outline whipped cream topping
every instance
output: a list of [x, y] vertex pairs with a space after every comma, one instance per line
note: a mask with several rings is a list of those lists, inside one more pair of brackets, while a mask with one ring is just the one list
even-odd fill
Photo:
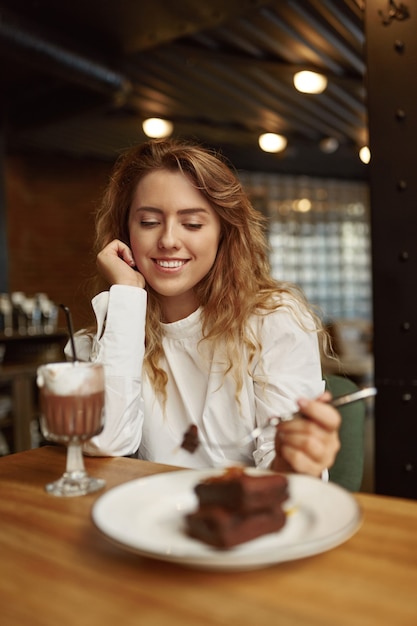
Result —
[[87, 395], [104, 390], [104, 377], [103, 368], [97, 364], [80, 362], [74, 363], [69, 362], [67, 363], [53, 363], [40, 366], [37, 371], [37, 384], [39, 388], [46, 387], [50, 393], [63, 396], [72, 395]]

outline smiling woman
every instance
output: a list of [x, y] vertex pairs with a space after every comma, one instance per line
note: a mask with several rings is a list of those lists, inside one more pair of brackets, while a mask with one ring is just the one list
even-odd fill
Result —
[[[98, 325], [94, 334], [79, 333], [77, 352], [81, 358], [102, 362], [106, 371], [106, 422], [103, 432], [84, 446], [87, 453], [99, 455], [124, 455], [137, 453], [140, 458], [183, 466], [204, 467], [242, 464], [303, 472], [318, 476], [333, 463], [338, 447], [339, 414], [326, 403], [320, 363], [319, 339], [326, 336], [320, 322], [296, 285], [271, 279], [262, 215], [254, 209], [233, 170], [219, 156], [194, 144], [171, 140], [153, 140], [127, 151], [117, 162], [97, 217], [97, 264], [107, 288], [92, 299]], [[258, 439], [242, 446], [231, 445], [256, 427], [266, 426], [270, 418], [300, 408], [309, 419], [299, 418], [262, 431]], [[197, 424], [201, 442], [217, 442], [219, 446], [201, 446], [191, 455], [180, 445], [190, 424]]]

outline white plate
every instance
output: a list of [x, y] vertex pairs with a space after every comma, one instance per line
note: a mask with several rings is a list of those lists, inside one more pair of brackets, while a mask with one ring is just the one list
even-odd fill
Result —
[[124, 548], [144, 556], [177, 563], [198, 569], [235, 570], [255, 569], [286, 561], [308, 557], [331, 549], [347, 540], [357, 531], [361, 522], [361, 511], [354, 497], [340, 486], [307, 476], [294, 474], [288, 475], [290, 499], [285, 505], [289, 512], [284, 528], [278, 532], [263, 536], [230, 549], [216, 549], [188, 536], [185, 531], [184, 515], [197, 507], [197, 500], [193, 490], [198, 481], [214, 475], [219, 475], [223, 470], [183, 470], [153, 475], [127, 482], [108, 491], [97, 500], [92, 511], [92, 517], [95, 524], [106, 536]]

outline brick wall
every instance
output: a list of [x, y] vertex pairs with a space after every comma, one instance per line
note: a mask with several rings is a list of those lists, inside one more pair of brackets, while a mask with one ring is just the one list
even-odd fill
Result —
[[[56, 304], [63, 303], [70, 307], [75, 329], [80, 328], [91, 322], [91, 312], [88, 280], [95, 271], [95, 261], [92, 251], [94, 232], [94, 212], [108, 179], [112, 164], [91, 160], [37, 156], [10, 156], [6, 158], [5, 179], [9, 280], [9, 291], [22, 291], [29, 295], [44, 291]], [[60, 311], [60, 326], [65, 326], [64, 316]]]

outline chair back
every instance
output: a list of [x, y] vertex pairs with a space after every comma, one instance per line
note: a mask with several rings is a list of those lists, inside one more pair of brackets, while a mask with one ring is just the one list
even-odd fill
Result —
[[[359, 491], [362, 484], [364, 465], [364, 435], [366, 408], [365, 400], [361, 400], [349, 405], [343, 406], [338, 409], [342, 417], [341, 427], [339, 433], [341, 447], [334, 464], [329, 470], [329, 479], [350, 491]], [[347, 377], [332, 374], [324, 377], [326, 382], [326, 387], [335, 397], [358, 390], [358, 386]]]

